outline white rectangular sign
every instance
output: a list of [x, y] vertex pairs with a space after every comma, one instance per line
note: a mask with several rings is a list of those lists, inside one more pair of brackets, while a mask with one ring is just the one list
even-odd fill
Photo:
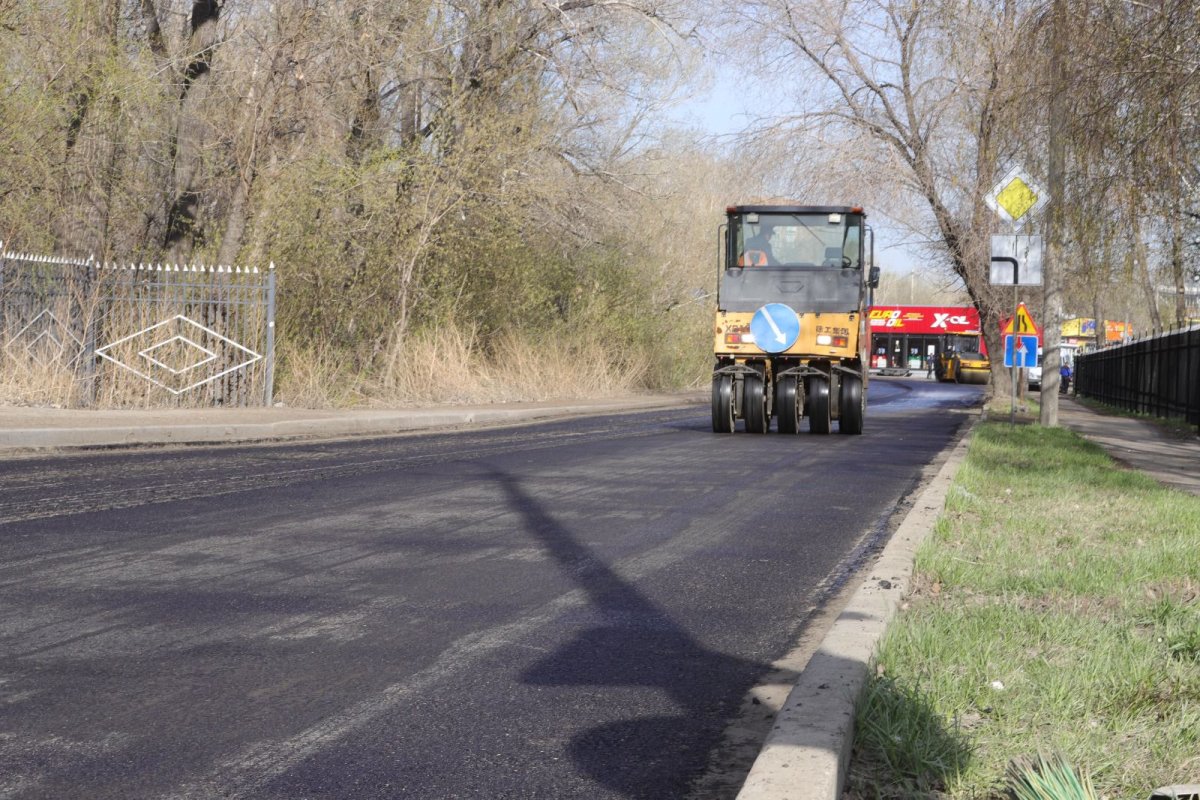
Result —
[[1042, 284], [1042, 237], [1038, 235], [991, 235], [991, 248], [990, 283], [996, 285], [1038, 286]]

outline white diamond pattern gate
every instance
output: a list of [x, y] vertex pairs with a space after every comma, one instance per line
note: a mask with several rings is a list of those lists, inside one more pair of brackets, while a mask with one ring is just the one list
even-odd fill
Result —
[[273, 400], [275, 268], [109, 263], [8, 251], [0, 242], [0, 362], [5, 379], [0, 381], [0, 402], [52, 402], [70, 407], [183, 406], [192, 407], [270, 405]]

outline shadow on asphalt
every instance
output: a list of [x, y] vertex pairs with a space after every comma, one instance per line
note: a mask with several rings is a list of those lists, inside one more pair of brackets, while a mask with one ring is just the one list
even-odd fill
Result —
[[[660, 689], [678, 705], [678, 714], [630, 718], [599, 725], [574, 736], [569, 747], [572, 760], [595, 781], [627, 797], [684, 797], [690, 784], [704, 772], [712, 750], [720, 744], [726, 726], [735, 717], [744, 696], [773, 666], [737, 658], [704, 647], [657, 605], [582, 544], [510, 475], [494, 472], [494, 478], [507, 494], [509, 506], [523, 517], [527, 531], [547, 549], [563, 572], [585, 592], [591, 607], [605, 623], [579, 632], [559, 649], [531, 666], [522, 677], [527, 684], [549, 686], [622, 686]], [[797, 675], [784, 673], [783, 680], [793, 683]]]

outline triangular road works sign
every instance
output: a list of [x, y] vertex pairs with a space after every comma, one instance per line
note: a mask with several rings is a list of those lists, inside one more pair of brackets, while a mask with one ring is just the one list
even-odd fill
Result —
[[1040, 331], [1027, 309], [1024, 303], [1019, 303], [1017, 310], [1016, 317], [1017, 329], [1014, 331], [1013, 319], [1007, 319], [1002, 329], [1002, 333], [1007, 334], [1031, 334], [1040, 335]]

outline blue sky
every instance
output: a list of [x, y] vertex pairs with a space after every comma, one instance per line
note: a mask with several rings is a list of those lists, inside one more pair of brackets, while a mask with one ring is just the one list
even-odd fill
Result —
[[673, 111], [672, 118], [687, 125], [694, 126], [715, 135], [726, 135], [735, 134], [743, 130], [751, 120], [748, 109], [753, 98], [746, 93], [746, 81], [728, 71], [717, 69], [715, 78], [710, 87], [693, 95]]
[[[771, 87], [761, 85], [758, 79], [717, 66], [709, 87], [696, 92], [670, 113], [671, 120], [705, 131], [713, 135], [731, 137], [743, 131], [753, 120], [755, 115], [780, 102], [779, 96], [771, 98]], [[922, 272], [926, 258], [918, 246], [906, 243], [908, 235], [889, 224], [877, 211], [872, 216], [872, 210], [868, 205], [867, 212], [877, 236], [876, 249], [876, 263], [889, 272], [907, 274], [912, 271]], [[859, 197], [847, 198], [847, 202], [864, 199]], [[755, 88], [768, 90], [763, 93]], [[795, 198], [802, 203], [804, 198]]]

